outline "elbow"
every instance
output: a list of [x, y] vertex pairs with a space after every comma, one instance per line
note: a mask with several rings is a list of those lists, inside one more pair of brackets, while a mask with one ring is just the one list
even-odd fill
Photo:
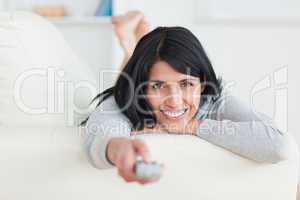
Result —
[[279, 150], [279, 151], [274, 152], [272, 155], [271, 159], [266, 161], [267, 162], [272, 164], [276, 164], [283, 161], [288, 160], [289, 156], [288, 152], [287, 152], [283, 150]]
[[273, 145], [271, 152], [269, 152], [269, 158], [271, 159], [267, 159], [266, 162], [274, 164], [287, 160], [291, 157], [292, 152], [291, 149], [291, 145], [290, 140], [287, 136], [283, 136], [279, 138], [281, 139], [275, 139], [277, 140]]

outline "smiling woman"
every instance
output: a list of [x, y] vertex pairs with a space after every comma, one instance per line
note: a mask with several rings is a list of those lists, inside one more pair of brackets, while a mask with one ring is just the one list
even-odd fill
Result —
[[[136, 130], [140, 130], [147, 126], [151, 126], [158, 123], [166, 125], [157, 111], [161, 109], [165, 106], [164, 110], [174, 112], [191, 106], [184, 123], [179, 124], [184, 125], [195, 115], [199, 105], [201, 93], [201, 84], [203, 88], [202, 95], [212, 95], [219, 98], [221, 92], [220, 81], [217, 80], [211, 64], [197, 38], [187, 29], [180, 27], [160, 27], [146, 35], [140, 40], [116, 83], [114, 90], [116, 101], [122, 111], [131, 122]], [[186, 84], [192, 83], [189, 79], [197, 80], [194, 87]], [[156, 83], [153, 89], [153, 81]]]
[[120, 175], [128, 182], [136, 181], [140, 183], [150, 183], [159, 179], [139, 179], [134, 172], [135, 158], [138, 154], [146, 160], [150, 160], [150, 151], [146, 144], [138, 140], [130, 139], [130, 135], [148, 132], [178, 134], [191, 134], [247, 158], [260, 162], [275, 163], [285, 159], [287, 155], [288, 145], [285, 134], [279, 131], [270, 118], [260, 113], [254, 113], [252, 109], [222, 89], [221, 79], [217, 79], [211, 63], [198, 39], [188, 30], [182, 27], [160, 27], [150, 32], [146, 29], [147, 25], [142, 14], [138, 12], [131, 12], [126, 15], [114, 19], [115, 29], [121, 45], [127, 55], [124, 67], [115, 85], [98, 95], [95, 100], [99, 99], [98, 108], [94, 111], [86, 122], [86, 136], [85, 145], [86, 151], [93, 165], [98, 168], [106, 168], [116, 166]]
[[188, 123], [192, 121], [197, 112], [200, 103], [201, 91], [201, 83], [200, 78], [185, 74], [180, 73], [173, 69], [167, 62], [163, 61], [158, 61], [151, 67], [149, 75], [149, 83], [146, 90], [147, 98], [151, 106], [151, 110], [155, 113], [155, 118], [159, 123], [162, 126], [167, 130], [174, 130], [171, 132], [184, 132], [184, 128], [187, 127]]

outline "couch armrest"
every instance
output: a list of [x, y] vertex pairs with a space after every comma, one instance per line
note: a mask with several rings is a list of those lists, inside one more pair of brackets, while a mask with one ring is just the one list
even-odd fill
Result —
[[[181, 196], [182, 200], [187, 193], [190, 199], [210, 199], [214, 200], [225, 199], [232, 200], [249, 199], [264, 200], [266, 199], [279, 200], [287, 199], [292, 200], [296, 199], [298, 175], [298, 150], [296, 144], [291, 136], [288, 137], [290, 145], [289, 153], [289, 158], [276, 164], [265, 164], [259, 163], [246, 159], [207, 142], [194, 136], [182, 135], [159, 135], [142, 135], [138, 137], [143, 140], [149, 145], [152, 154], [154, 158], [165, 163], [166, 167], [164, 177], [155, 189], [165, 191], [170, 185], [177, 188], [173, 190], [176, 197]], [[173, 189], [169, 188], [169, 191]]]
[[254, 200], [296, 200], [296, 195], [298, 172], [298, 154], [297, 147], [294, 141], [290, 138], [291, 146], [289, 159], [275, 164], [260, 164], [241, 157], [194, 136], [182, 135], [157, 135], [151, 134], [135, 136], [145, 141], [149, 145], [153, 159], [165, 163], [165, 170], [162, 179], [157, 183], [144, 186], [134, 183], [128, 184], [119, 177], [115, 168], [103, 170], [96, 169], [88, 162], [81, 145], [81, 139], [76, 128], [47, 128], [43, 127], [31, 128], [20, 127], [18, 128], [1, 128], [0, 147], [0, 183], [1, 187], [0, 199], [49, 200], [55, 199], [60, 200], [70, 199], [75, 200], [104, 199], [125, 200], [123, 199], [140, 200], [168, 199], [177, 200], [187, 199], [204, 200]]

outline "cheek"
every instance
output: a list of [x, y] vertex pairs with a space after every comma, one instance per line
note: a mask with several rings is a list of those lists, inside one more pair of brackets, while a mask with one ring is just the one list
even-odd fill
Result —
[[158, 95], [153, 94], [150, 92], [148, 93], [147, 94], [147, 99], [149, 102], [151, 106], [154, 111], [159, 109], [160, 105], [161, 105], [161, 101], [162, 101], [160, 96]]
[[187, 92], [185, 95], [186, 102], [192, 107], [196, 109], [198, 109], [200, 103], [201, 95], [201, 89], [197, 89], [188, 91]]

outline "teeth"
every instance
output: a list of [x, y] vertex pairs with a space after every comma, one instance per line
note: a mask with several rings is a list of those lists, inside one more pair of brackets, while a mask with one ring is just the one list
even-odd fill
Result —
[[185, 110], [184, 110], [177, 112], [163, 111], [164, 114], [170, 117], [178, 117], [184, 114], [185, 112]]

